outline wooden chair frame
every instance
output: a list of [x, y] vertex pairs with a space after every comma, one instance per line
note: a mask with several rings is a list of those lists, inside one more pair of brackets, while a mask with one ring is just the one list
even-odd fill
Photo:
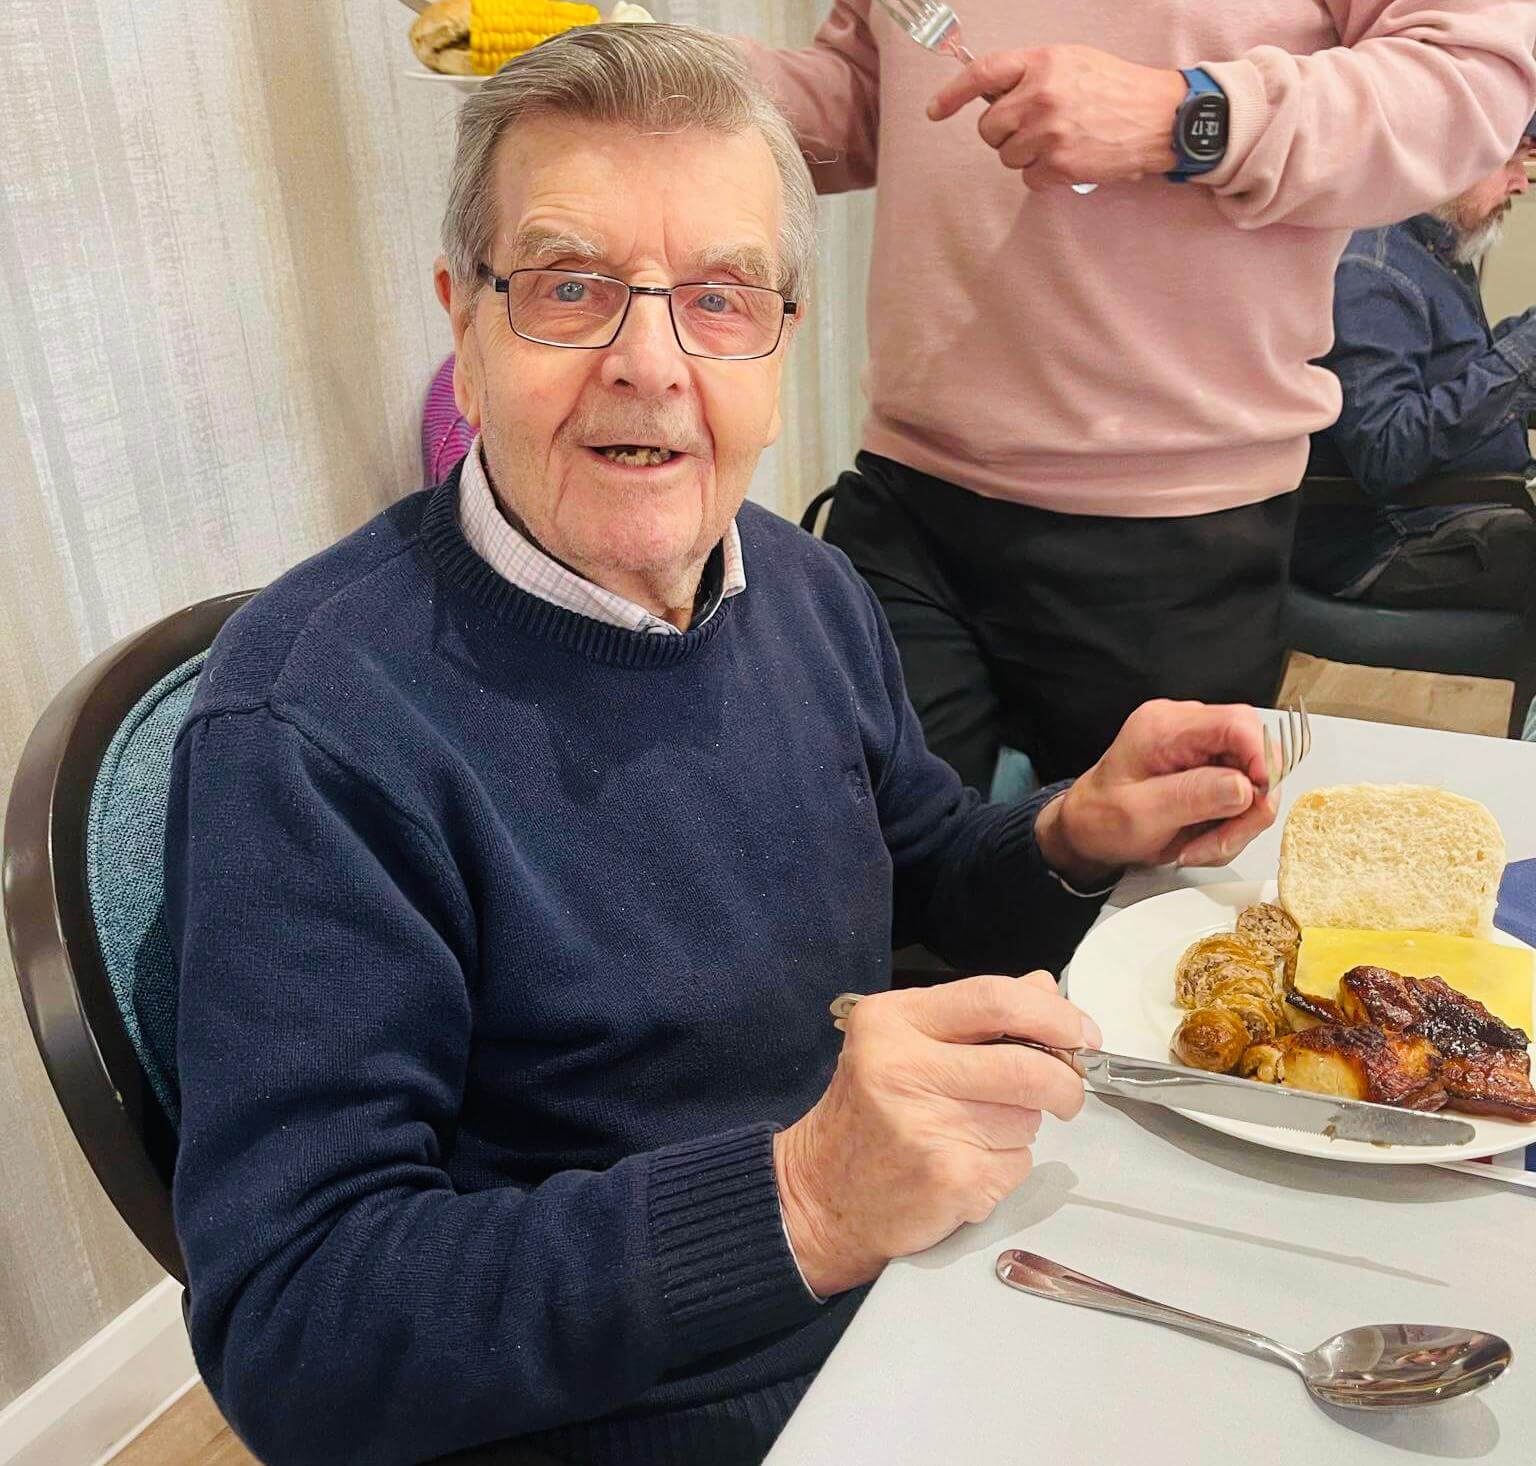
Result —
[[224, 623], [254, 592], [242, 592], [200, 602], [124, 639], [93, 660], [50, 702], [27, 741], [12, 786], [3, 833], [3, 890], [6, 927], [24, 1006], [45, 1067], [68, 1122], [100, 1184], [135, 1235], [166, 1271], [185, 1284], [185, 1270], [171, 1215], [171, 1181], [177, 1140], [128, 1037], [101, 956], [87, 883], [85, 831], [97, 772], [117, 730], [142, 696], [163, 677], [209, 645]]

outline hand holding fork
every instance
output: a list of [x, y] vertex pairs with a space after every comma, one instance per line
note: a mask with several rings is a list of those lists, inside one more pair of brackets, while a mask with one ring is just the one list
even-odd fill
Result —
[[[975, 63], [976, 57], [963, 42], [958, 17], [950, 6], [937, 0], [875, 0], [899, 24], [911, 39], [930, 51], [951, 56], [968, 68]], [[1092, 183], [1072, 184], [1073, 191], [1085, 195], [1095, 192], [1099, 185]], [[990, 103], [998, 101], [998, 97], [990, 93], [982, 93], [983, 98]]]
[[1087, 45], [1055, 45], [992, 53], [978, 60], [962, 41], [958, 16], [944, 0], [876, 0], [912, 40], [929, 50], [954, 57], [965, 69], [935, 96], [927, 112], [932, 121], [944, 120], [978, 97], [992, 104], [978, 126], [983, 138], [1031, 189], [1069, 184], [1078, 193], [1092, 193], [1099, 185], [1073, 181], [1086, 173], [1103, 181], [1129, 181], [1169, 172], [1176, 164], [1172, 138], [1178, 111], [1189, 87], [1179, 70], [1140, 65]]

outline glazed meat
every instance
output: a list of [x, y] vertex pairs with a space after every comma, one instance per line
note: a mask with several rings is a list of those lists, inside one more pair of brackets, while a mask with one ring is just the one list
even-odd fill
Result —
[[1530, 1041], [1526, 1034], [1495, 1017], [1483, 1004], [1455, 990], [1438, 977], [1423, 979], [1403, 976], [1383, 968], [1366, 966], [1354, 968], [1341, 979], [1339, 1004], [1348, 1021], [1370, 1023], [1424, 1037], [1446, 1055], [1472, 1055], [1489, 1048], [1526, 1052]]
[[1529, 1053], [1490, 1048], [1470, 1056], [1445, 1056], [1440, 1073], [1448, 1095], [1448, 1106], [1458, 1111], [1528, 1123], [1536, 1121], [1536, 1091], [1532, 1088]]
[[1290, 1004], [1330, 1026], [1347, 1025], [1362, 1031], [1371, 1027], [1428, 1042], [1441, 1057], [1437, 1078], [1445, 1093], [1445, 1103], [1454, 1110], [1526, 1122], [1536, 1121], [1536, 1089], [1532, 1088], [1527, 1034], [1495, 1017], [1484, 1005], [1456, 991], [1438, 978], [1422, 979], [1403, 976], [1383, 968], [1364, 966], [1350, 970], [1341, 981], [1338, 1002], [1296, 992], [1287, 996]]
[[1256, 1045], [1254, 1049], [1279, 1051], [1254, 1055], [1253, 1076], [1262, 1077], [1267, 1067], [1275, 1074], [1275, 1082], [1298, 1089], [1414, 1109], [1433, 1110], [1443, 1107], [1448, 1096], [1440, 1079], [1441, 1058], [1433, 1046], [1421, 1038], [1366, 1025], [1323, 1024], [1279, 1039], [1272, 1045]]
[[1286, 994], [1286, 1003], [1312, 1018], [1326, 1024], [1346, 1026], [1355, 1021], [1347, 1016], [1339, 1002], [1299, 990], [1292, 990]]

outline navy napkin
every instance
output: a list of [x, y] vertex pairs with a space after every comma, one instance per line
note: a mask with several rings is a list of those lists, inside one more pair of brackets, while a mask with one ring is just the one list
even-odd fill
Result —
[[1501, 930], [1532, 946], [1536, 946], [1536, 859], [1507, 865], [1503, 876], [1494, 924]]
[[[1531, 945], [1536, 947], [1536, 860], [1528, 860], [1507, 866], [1503, 877], [1494, 924], [1501, 930]], [[1536, 1172], [1536, 1143], [1525, 1150], [1525, 1165], [1527, 1170]]]

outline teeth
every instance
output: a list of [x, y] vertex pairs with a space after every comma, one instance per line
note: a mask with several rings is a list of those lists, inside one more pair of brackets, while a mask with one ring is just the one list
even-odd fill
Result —
[[603, 448], [599, 451], [611, 461], [632, 467], [655, 466], [668, 462], [673, 455], [671, 451], [663, 448], [626, 445], [616, 445]]

